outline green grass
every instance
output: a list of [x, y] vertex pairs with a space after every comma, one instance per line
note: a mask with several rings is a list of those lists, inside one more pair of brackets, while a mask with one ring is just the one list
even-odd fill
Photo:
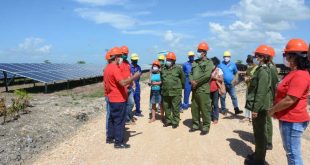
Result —
[[97, 90], [87, 95], [84, 95], [84, 97], [97, 98], [105, 97], [104, 96], [104, 90], [100, 89], [101, 90]]

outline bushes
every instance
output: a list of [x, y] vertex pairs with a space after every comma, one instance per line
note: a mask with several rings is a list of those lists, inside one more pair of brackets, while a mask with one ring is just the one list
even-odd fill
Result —
[[14, 93], [14, 97], [10, 100], [12, 101], [11, 106], [7, 107], [5, 102], [5, 98], [0, 98], [0, 116], [3, 116], [4, 120], [3, 121], [4, 124], [7, 116], [9, 116], [16, 120], [20, 117], [20, 112], [26, 114], [30, 112], [27, 108], [30, 106], [30, 102], [31, 96], [24, 90], [16, 90]]

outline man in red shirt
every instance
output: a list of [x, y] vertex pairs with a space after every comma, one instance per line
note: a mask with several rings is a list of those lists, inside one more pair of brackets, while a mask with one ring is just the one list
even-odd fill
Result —
[[114, 143], [114, 148], [129, 148], [130, 146], [124, 142], [125, 120], [126, 114], [126, 109], [127, 91], [126, 87], [130, 84], [141, 75], [139, 72], [128, 78], [123, 77], [120, 73], [121, 72], [119, 66], [122, 60], [121, 59], [122, 53], [119, 47], [113, 47], [110, 52], [110, 59], [111, 63], [107, 66], [104, 72], [105, 93], [108, 98], [109, 102], [110, 114], [108, 124], [108, 133], [106, 141], [108, 143]]
[[[122, 64], [121, 62], [119, 66], [120, 68], [121, 74], [124, 78], [128, 78], [132, 76], [131, 72], [130, 68], [131, 70], [130, 62], [129, 64], [128, 59], [127, 61], [129, 51], [127, 46], [123, 46], [121, 47], [122, 55]], [[133, 85], [132, 83], [127, 86], [126, 86], [128, 90], [128, 96], [126, 106], [126, 112], [127, 110], [126, 118], [126, 122], [131, 123], [129, 124], [134, 124], [133, 115], [132, 111], [134, 104], [134, 96], [133, 98], [134, 91], [132, 85]]]

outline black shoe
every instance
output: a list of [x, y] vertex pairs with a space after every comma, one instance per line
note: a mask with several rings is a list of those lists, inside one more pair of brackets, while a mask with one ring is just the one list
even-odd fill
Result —
[[174, 129], [178, 127], [178, 124], [173, 124], [172, 127]]
[[140, 113], [136, 113], [135, 116], [140, 117], [144, 117], [144, 115]]
[[243, 113], [242, 109], [241, 111], [237, 106], [235, 109], [234, 107], [235, 112], [235, 116], [236, 115]]
[[194, 132], [199, 130], [200, 129], [192, 128], [188, 131], [190, 132]]
[[113, 144], [114, 143], [114, 139], [106, 139], [106, 143], [109, 144]]
[[273, 147], [272, 143], [267, 143], [266, 150], [272, 150], [273, 148]]
[[172, 124], [170, 123], [164, 123], [163, 126], [164, 127], [172, 126]]
[[125, 149], [130, 148], [130, 145], [129, 144], [121, 143], [119, 144], [114, 144], [114, 148], [119, 149]]
[[245, 165], [263, 165], [268, 164], [264, 161], [259, 161], [252, 159], [245, 159], [244, 164]]
[[207, 135], [209, 132], [210, 131], [201, 131], [200, 135]]

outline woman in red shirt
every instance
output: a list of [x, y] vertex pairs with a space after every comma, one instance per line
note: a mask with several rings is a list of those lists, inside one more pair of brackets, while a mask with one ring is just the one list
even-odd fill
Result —
[[294, 164], [302, 165], [301, 142], [301, 137], [304, 131], [307, 127], [310, 119], [307, 108], [308, 105], [307, 100], [309, 92], [310, 86], [310, 76], [308, 71], [310, 62], [307, 60], [307, 56], [308, 46], [302, 39], [291, 39], [287, 44], [283, 54], [284, 58], [284, 64], [292, 70], [282, 79], [277, 88], [275, 101], [273, 106], [269, 113], [270, 116], [273, 116], [279, 120], [279, 126], [284, 148], [286, 152], [288, 163], [289, 165]]

